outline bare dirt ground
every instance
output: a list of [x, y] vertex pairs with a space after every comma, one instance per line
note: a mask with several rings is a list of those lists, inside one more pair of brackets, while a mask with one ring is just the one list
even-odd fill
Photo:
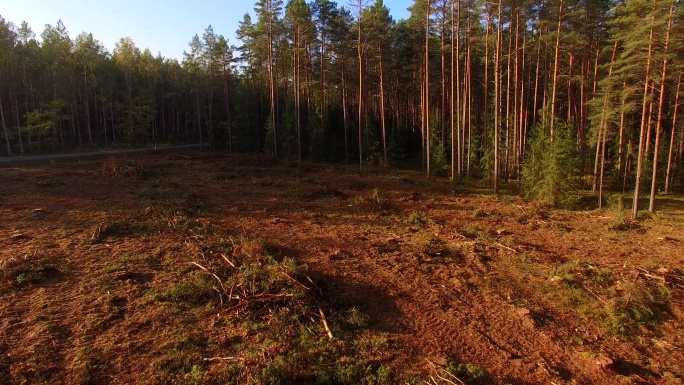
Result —
[[497, 197], [480, 190], [455, 187], [443, 179], [427, 182], [419, 172], [372, 170], [362, 173], [346, 167], [276, 162], [268, 158], [191, 153], [84, 162], [0, 168], [0, 384], [109, 383], [353, 383], [640, 384], [678, 384], [684, 380], [684, 200], [671, 195], [658, 200], [661, 211], [632, 224], [618, 208], [601, 211], [571, 211], [547, 209], [506, 194]]

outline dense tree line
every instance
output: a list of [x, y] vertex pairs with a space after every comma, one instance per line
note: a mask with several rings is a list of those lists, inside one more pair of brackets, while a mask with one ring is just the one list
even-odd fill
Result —
[[[684, 177], [684, 141], [679, 114], [682, 75], [681, 14], [676, 0], [497, 0], [414, 0], [408, 20], [393, 20], [382, 1], [355, 0], [344, 6], [328, 0], [257, 0], [252, 16], [247, 13], [237, 29], [237, 48], [210, 28], [192, 38], [181, 63], [142, 51], [128, 38], [120, 40], [111, 54], [88, 33], [71, 40], [63, 23], [46, 27], [38, 39], [26, 22], [16, 26], [0, 18], [0, 111], [5, 154], [25, 154], [116, 143], [199, 142], [216, 149], [267, 152], [275, 156], [324, 161], [352, 161], [389, 165], [412, 160], [421, 163], [428, 175], [486, 179], [496, 191], [501, 183], [520, 180], [532, 140], [547, 141], [549, 150], [555, 140], [575, 143], [572, 159], [581, 174], [590, 176], [588, 184], [601, 195], [605, 188], [638, 193], [650, 186], [653, 194], [682, 186]], [[543, 161], [537, 170], [527, 166], [527, 174], [546, 173]], [[545, 150], [537, 156], [556, 156]]]

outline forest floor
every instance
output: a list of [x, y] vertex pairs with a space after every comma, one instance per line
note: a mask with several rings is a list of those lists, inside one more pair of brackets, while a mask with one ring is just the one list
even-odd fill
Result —
[[350, 167], [274, 161], [266, 157], [190, 153], [182, 155], [163, 154], [80, 162], [61, 161], [0, 169], [0, 384], [221, 384], [225, 383], [452, 384], [682, 384], [684, 371], [684, 199], [671, 195], [658, 199], [659, 211], [632, 223], [621, 209], [567, 211], [541, 207], [510, 194], [493, 195], [484, 190], [454, 186], [445, 180], [428, 181], [417, 171], [368, 170], [361, 173]]

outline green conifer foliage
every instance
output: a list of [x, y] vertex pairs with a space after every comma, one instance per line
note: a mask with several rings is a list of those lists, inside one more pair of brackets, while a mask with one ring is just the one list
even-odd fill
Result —
[[532, 135], [523, 165], [522, 176], [522, 188], [524, 196], [528, 199], [549, 205], [570, 207], [577, 199], [577, 189], [580, 177], [576, 140], [570, 136], [570, 128], [566, 125], [557, 125], [552, 139], [548, 131], [542, 127], [538, 127]]

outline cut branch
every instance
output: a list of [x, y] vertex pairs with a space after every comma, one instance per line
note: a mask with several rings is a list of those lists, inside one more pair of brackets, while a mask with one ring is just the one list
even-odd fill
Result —
[[328, 335], [328, 336], [331, 340], [335, 338], [334, 337], [330, 329], [329, 328], [326, 318], [322, 309], [319, 307], [318, 309], [320, 314], [323, 325]]

